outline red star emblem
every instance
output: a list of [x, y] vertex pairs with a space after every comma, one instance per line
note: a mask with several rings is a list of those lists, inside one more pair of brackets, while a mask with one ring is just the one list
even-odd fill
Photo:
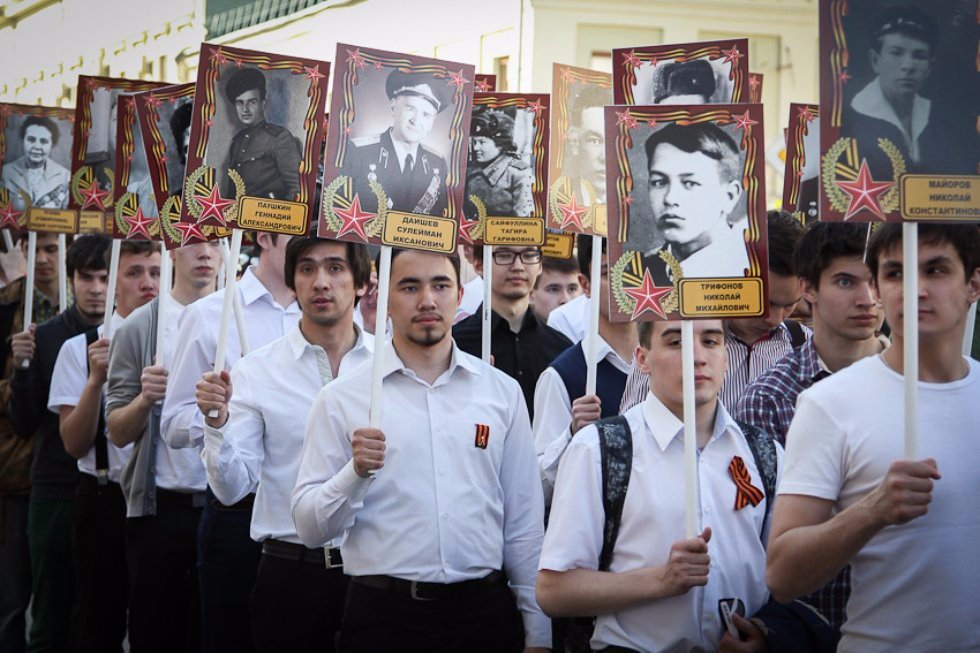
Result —
[[848, 220], [865, 208], [882, 221], [886, 219], [881, 207], [878, 197], [893, 186], [894, 182], [876, 182], [872, 179], [865, 160], [863, 158], [857, 179], [853, 181], [837, 181], [837, 186], [851, 197], [850, 203], [843, 219]]
[[353, 201], [349, 209], [340, 209], [334, 208], [334, 213], [344, 221], [336, 236], [339, 239], [346, 234], [353, 232], [366, 243], [369, 239], [365, 231], [365, 226], [366, 222], [376, 217], [376, 214], [362, 211], [359, 200], [359, 196], [355, 194]]
[[446, 83], [449, 85], [455, 85], [457, 88], [457, 90], [461, 90], [464, 85], [471, 82], [464, 78], [462, 69], [460, 69], [459, 72], [455, 73], [450, 72], [449, 74], [450, 80]]
[[375, 61], [373, 65], [376, 70], [380, 70], [382, 67], [382, 63], [379, 59], [379, 61]]
[[798, 108], [798, 117], [803, 118], [806, 122], [810, 122], [814, 120], [815, 116], [812, 111], [810, 106], [804, 106]]
[[573, 193], [570, 204], [558, 204], [557, 207], [562, 213], [562, 222], [560, 228], [564, 230], [571, 225], [575, 225], [580, 231], [584, 230], [581, 220], [590, 208], [586, 206], [578, 206], [576, 196]]
[[321, 79], [325, 77], [319, 70], [319, 65], [317, 63], [313, 68], [307, 67], [302, 68], [306, 74], [306, 79], [316, 80], [317, 79]]
[[635, 68], [639, 68], [641, 61], [638, 55], [636, 55], [635, 50], [630, 50], [630, 53], [622, 53], [626, 63], [631, 65]]
[[365, 60], [361, 54], [359, 53], [359, 49], [355, 48], [353, 51], [349, 50], [347, 52], [347, 56], [346, 61], [349, 62], [353, 61], [354, 65], [360, 68], [365, 65]]
[[210, 118], [205, 121], [205, 125], [210, 128], [211, 127], [213, 126], [213, 119]]
[[17, 219], [24, 213], [23, 212], [14, 210], [12, 202], [9, 202], [0, 209], [0, 227], [6, 228], [21, 229]]
[[243, 61], [239, 59], [232, 59], [232, 60], [234, 64], [237, 68], [241, 68], [243, 65]]
[[562, 70], [561, 77], [565, 83], [569, 83], [573, 81], [574, 74], [570, 69], [566, 68]]
[[848, 70], [843, 70], [838, 74], [838, 79], [841, 83], [845, 83], [849, 81], [851, 77], [847, 71]]
[[489, 81], [485, 79], [480, 79], [475, 82], [474, 89], [479, 92], [487, 92], [491, 91]]
[[646, 121], [647, 125], [652, 128], [657, 126], [657, 124], [658, 124], [656, 119], [651, 118]]
[[741, 129], [746, 133], [750, 132], [750, 126], [758, 124], [758, 122], [751, 119], [747, 110], [745, 113], [739, 116], [733, 113], [731, 117], [736, 122], [736, 128]]
[[628, 196], [624, 199], [624, 203], [627, 205], [631, 205], [633, 202], [633, 198], [632, 196]]
[[213, 186], [209, 195], [194, 195], [194, 198], [202, 205], [202, 211], [197, 220], [198, 225], [212, 217], [220, 226], [226, 226], [226, 221], [223, 214], [224, 209], [234, 205], [235, 201], [222, 198], [219, 193], [217, 185]]
[[752, 76], [750, 76], [749, 80], [749, 84], [752, 89], [754, 90], [758, 88], [760, 82], [759, 81], [758, 77]]
[[227, 57], [222, 53], [220, 49], [217, 49], [211, 53], [211, 60], [219, 64], [224, 64], [228, 62]]
[[472, 229], [479, 224], [479, 220], [468, 220], [463, 216], [459, 228], [460, 235], [465, 242], [469, 244], [473, 244], [473, 238], [471, 233]]
[[181, 246], [187, 245], [192, 239], [196, 239], [202, 241], [208, 240], [197, 224], [188, 222], [177, 222], [172, 225], [181, 233]]
[[631, 129], [636, 127], [638, 123], [636, 118], [632, 116], [629, 109], [626, 109], [621, 112], [617, 112], [617, 125], [621, 124], [625, 124], [628, 129]]
[[84, 80], [84, 87], [89, 90], [94, 89], [97, 83], [95, 79], [87, 76]]
[[725, 57], [723, 63], [732, 63], [733, 65], [737, 65], [737, 60], [745, 56], [738, 51], [737, 46], [733, 46], [730, 51], [725, 51]]
[[666, 315], [660, 304], [660, 298], [672, 292], [673, 287], [658, 287], [654, 285], [649, 269], [644, 272], [643, 280], [640, 286], [632, 288], [623, 288], [623, 292], [636, 301], [636, 304], [630, 320], [635, 320], [646, 311], [650, 311], [661, 318], [666, 319]]
[[129, 225], [129, 229], [126, 235], [126, 239], [131, 239], [136, 238], [142, 235], [142, 239], [151, 240], [152, 238], [148, 230], [155, 220], [154, 218], [149, 218], [144, 215], [140, 206], [134, 215], [124, 217], [124, 221]]
[[149, 108], [153, 109], [161, 105], [162, 101], [151, 93], [145, 99], [145, 105]]
[[545, 111], [546, 106], [538, 99], [528, 105], [528, 108], [534, 112], [536, 117], [540, 112]]
[[108, 196], [110, 192], [100, 190], [97, 181], [93, 179], [92, 183], [86, 190], [82, 191], [83, 199], [82, 210], [93, 206], [101, 211], [105, 210], [104, 198]]

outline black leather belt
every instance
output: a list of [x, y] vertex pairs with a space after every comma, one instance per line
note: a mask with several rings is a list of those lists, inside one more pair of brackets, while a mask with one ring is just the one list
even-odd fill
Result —
[[241, 500], [234, 504], [228, 505], [222, 503], [216, 499], [211, 499], [211, 507], [218, 511], [250, 511], [254, 505], [255, 493], [249, 494]]
[[321, 566], [326, 566], [327, 569], [339, 568], [343, 566], [342, 556], [340, 550], [335, 548], [317, 548], [311, 549], [301, 545], [274, 539], [267, 539], [262, 542], [262, 553], [271, 557], [303, 563]]
[[205, 501], [205, 492], [180, 492], [157, 487], [156, 490], [156, 499], [158, 507], [187, 508], [197, 509], [203, 508]]
[[492, 571], [486, 577], [448, 584], [412, 581], [395, 577], [382, 575], [352, 576], [350, 582], [372, 588], [406, 595], [416, 600], [427, 601], [464, 598], [505, 580], [502, 571]]

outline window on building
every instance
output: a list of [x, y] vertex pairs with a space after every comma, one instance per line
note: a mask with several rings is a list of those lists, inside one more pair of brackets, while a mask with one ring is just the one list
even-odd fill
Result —
[[510, 90], [510, 86], [508, 77], [508, 73], [510, 60], [510, 56], [503, 56], [499, 57], [495, 57], [493, 61], [493, 70], [496, 77], [496, 87], [499, 92], [506, 92]]

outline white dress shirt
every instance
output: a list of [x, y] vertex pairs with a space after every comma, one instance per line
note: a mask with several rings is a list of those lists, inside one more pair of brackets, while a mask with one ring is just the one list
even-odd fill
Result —
[[[286, 336], [248, 354], [237, 363], [232, 372], [233, 395], [229, 407], [229, 419], [220, 429], [206, 426], [203, 455], [208, 482], [218, 500], [227, 505], [236, 503], [252, 492], [256, 492], [250, 535], [253, 540], [260, 541], [273, 538], [300, 544], [290, 513], [290, 497], [295, 485], [307, 419], [312, 403], [322, 388], [334, 379], [329, 359], [323, 348], [308, 341], [297, 324]], [[372, 358], [373, 336], [358, 329], [356, 344], [341, 360], [339, 374], [344, 375]]]
[[[560, 376], [554, 368], [549, 366], [540, 376], [536, 385], [534, 399], [535, 418], [532, 430], [546, 502], [550, 503], [560, 460], [573, 435], [571, 431], [572, 415], [572, 401]], [[600, 335], [598, 339], [598, 361], [606, 360], [624, 374], [629, 374], [630, 366]]]
[[455, 324], [476, 313], [482, 304], [484, 299], [484, 287], [483, 278], [478, 275], [463, 285], [463, 296], [459, 304], [454, 321]]
[[[765, 491], [750, 449], [737, 425], [719, 402], [712, 436], [698, 457], [698, 531], [711, 526], [712, 534], [708, 547], [711, 560], [707, 586], [692, 589], [682, 595], [651, 601], [598, 617], [591, 646], [599, 649], [615, 645], [643, 651], [715, 650], [724, 630], [719, 612], [718, 599], [738, 598], [744, 602], [748, 618], [769, 600], [764, 578], [766, 555], [761, 538], [767, 498], [757, 504], [734, 510], [737, 488], [727, 468], [735, 455], [742, 459], [756, 488]], [[632, 471], [610, 568], [614, 574], [666, 564], [672, 543], [685, 539], [685, 497], [683, 423], [650, 393], [646, 401], [624, 414], [632, 430], [633, 448]], [[597, 430], [592, 424], [578, 433], [566, 452], [560, 468], [539, 568], [562, 572], [573, 569], [597, 569], [602, 543], [604, 520], [601, 461]], [[777, 446], [778, 462], [782, 462], [782, 449]]]
[[547, 325], [562, 333], [574, 343], [582, 341], [585, 337], [589, 322], [588, 310], [589, 302], [588, 296], [583, 293], [553, 310], [549, 315]]
[[[537, 564], [543, 531], [543, 498], [537, 475], [527, 410], [518, 383], [506, 375], [453, 346], [450, 367], [431, 386], [405, 367], [391, 344], [385, 347], [382, 426], [386, 439], [385, 465], [372, 478], [360, 478], [353, 469], [351, 442], [353, 430], [368, 426], [372, 366], [364, 366], [338, 379], [319, 393], [311, 409], [292, 506], [297, 532], [308, 547], [320, 546], [347, 532], [341, 549], [348, 575], [388, 575], [415, 581], [454, 583], [483, 577], [493, 570], [504, 570], [523, 613], [527, 646], [551, 646], [550, 624], [534, 599]], [[476, 445], [479, 425], [490, 428], [485, 449]]]
[[[161, 436], [170, 447], [179, 448], [201, 446], [204, 436], [203, 416], [197, 406], [195, 397], [196, 385], [204, 373], [213, 369], [217, 346], [217, 339], [223, 305], [224, 290], [220, 290], [187, 306], [181, 314], [178, 326], [177, 342], [161, 418]], [[288, 307], [281, 307], [249, 267], [237, 284], [241, 299], [249, 344], [255, 350], [281, 337], [299, 321], [301, 312], [295, 300]], [[230, 370], [242, 355], [235, 319], [229, 325], [225, 364]]]
[[[53, 370], [47, 409], [56, 414], [60, 414], [60, 406], [77, 406], [85, 387], [88, 377], [87, 341], [84, 332], [71, 338], [62, 345]], [[120, 448], [107, 441], [107, 448], [109, 469], [108, 474], [109, 480], [118, 483], [121, 471], [132, 454], [133, 444]], [[85, 455], [76, 462], [79, 471], [96, 477], [96, 453], [94, 444]], [[111, 321], [113, 332], [124, 319], [116, 312], [112, 312]], [[97, 333], [101, 339], [103, 332], [103, 326], [99, 324]], [[104, 397], [106, 388], [104, 384], [102, 392]]]
[[[724, 219], [719, 219], [717, 224], [709, 231], [710, 237], [709, 244], [680, 262], [684, 278], [713, 278], [744, 277], [746, 269], [749, 265], [747, 246], [743, 236], [747, 225], [747, 219], [743, 219], [733, 224]], [[655, 250], [652, 255], [657, 255]]]

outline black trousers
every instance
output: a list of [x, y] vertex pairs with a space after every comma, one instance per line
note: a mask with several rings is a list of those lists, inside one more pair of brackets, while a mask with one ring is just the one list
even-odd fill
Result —
[[277, 653], [283, 651], [333, 653], [336, 633], [340, 626], [348, 583], [341, 567], [327, 569], [324, 564], [286, 560], [263, 554], [259, 565], [256, 583], [249, 600], [253, 635], [256, 652]]
[[128, 588], [125, 537], [125, 500], [119, 485], [111, 482], [99, 486], [96, 477], [80, 472], [74, 505], [72, 554], [75, 582], [75, 601], [72, 626], [78, 652], [106, 653], [121, 652], [126, 630], [126, 616], [128, 600]]
[[455, 597], [450, 600], [418, 601], [407, 595], [368, 587], [351, 582], [348, 591], [346, 608], [338, 641], [338, 650], [344, 653], [390, 651], [425, 651], [433, 653], [466, 651], [470, 653], [519, 653], [524, 647], [523, 619], [517, 608], [514, 596], [504, 580], [484, 586], [464, 597]]
[[157, 489], [157, 515], [126, 519], [126, 537], [130, 592], [129, 639], [132, 653], [158, 652], [171, 653], [177, 651], [195, 653], [201, 649], [199, 589], [196, 560], [196, 540], [201, 508], [192, 507], [192, 496]]
[[7, 653], [23, 653], [26, 648], [26, 624], [25, 615], [31, 596], [31, 570], [27, 531], [28, 511], [28, 495], [0, 495], [0, 651]]

